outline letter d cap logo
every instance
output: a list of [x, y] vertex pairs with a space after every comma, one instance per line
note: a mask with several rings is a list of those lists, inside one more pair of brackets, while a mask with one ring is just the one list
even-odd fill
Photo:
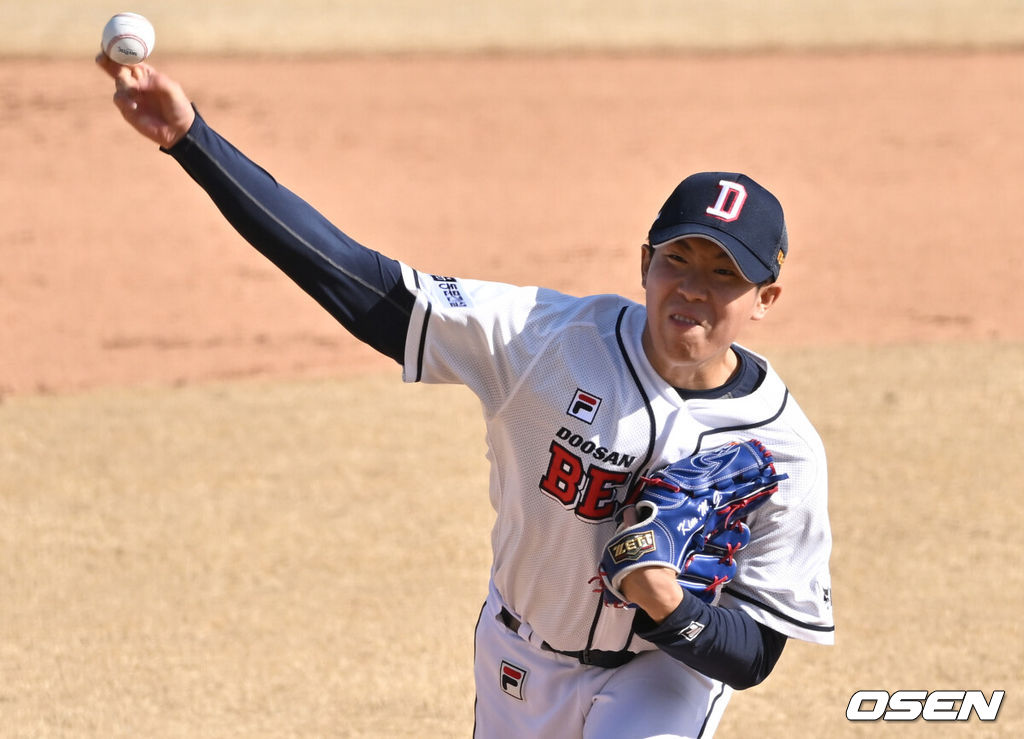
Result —
[[689, 176], [678, 185], [663, 205], [648, 234], [648, 244], [654, 248], [682, 238], [698, 237], [712, 241], [728, 253], [746, 280], [756, 285], [771, 282], [777, 278], [788, 251], [788, 236], [781, 204], [773, 194], [745, 174], [725, 172], [704, 172]]
[[739, 217], [747, 198], [747, 189], [741, 184], [724, 179], [719, 182], [721, 189], [714, 205], [707, 208], [705, 212], [709, 215], [724, 221], [734, 221]]

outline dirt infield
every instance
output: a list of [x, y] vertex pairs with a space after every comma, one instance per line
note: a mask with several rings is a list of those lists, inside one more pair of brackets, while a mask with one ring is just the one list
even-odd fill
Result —
[[[735, 697], [719, 734], [730, 737], [909, 735], [1020, 736], [1024, 731], [1020, 569], [1021, 485], [1010, 473], [1024, 445], [1018, 420], [1024, 412], [1024, 222], [1014, 217], [1024, 189], [1024, 150], [1018, 136], [1024, 101], [1024, 52], [992, 51], [692, 54], [619, 51], [615, 53], [415, 54], [276, 59], [169, 54], [154, 61], [182, 81], [213, 126], [357, 238], [422, 269], [555, 287], [574, 293], [614, 291], [639, 299], [638, 245], [658, 205], [682, 175], [700, 169], [743, 169], [772, 186], [788, 209], [792, 247], [779, 306], [747, 343], [771, 356], [825, 439], [829, 451], [837, 644], [833, 649], [792, 644], [766, 684]], [[21, 737], [468, 736], [472, 725], [472, 630], [486, 587], [488, 561], [487, 470], [476, 401], [461, 388], [404, 387], [393, 364], [361, 347], [230, 231], [177, 165], [127, 130], [111, 106], [109, 83], [86, 59], [9, 58], [0, 65], [3, 222], [0, 226], [0, 666], [0, 734]], [[851, 694], [862, 689], [1006, 690], [999, 721], [966, 726], [850, 724], [844, 716]]]
[[[615, 291], [639, 298], [637, 251], [657, 207], [683, 174], [703, 169], [744, 170], [769, 183], [788, 206], [792, 246], [784, 297], [757, 340], [772, 346], [983, 339], [1024, 340], [1024, 295], [1016, 288], [1024, 269], [1021, 250], [1005, 246], [1024, 242], [1024, 223], [1013, 218], [1024, 170], [1024, 148], [1018, 145], [1019, 111], [1024, 108], [1024, 54], [913, 54], [846, 55], [422, 57], [360, 58], [311, 61], [167, 59], [163, 67], [185, 81], [201, 112], [239, 146], [360, 240], [427, 270], [554, 286], [573, 293]], [[3, 251], [0, 342], [19, 349], [0, 357], [0, 393], [36, 392], [123, 382], [186, 382], [206, 378], [273, 374], [333, 376], [352, 367], [386, 367], [346, 337], [329, 318], [239, 240], [171, 161], [123, 127], [109, 101], [110, 87], [91, 63], [11, 61], [0, 68], [6, 125], [0, 131], [9, 173], [0, 190], [11, 215], [0, 227]]]

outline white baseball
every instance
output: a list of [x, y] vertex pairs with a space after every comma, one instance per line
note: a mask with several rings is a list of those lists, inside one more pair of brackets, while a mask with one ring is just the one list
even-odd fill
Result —
[[151, 23], [142, 15], [127, 12], [114, 15], [104, 27], [102, 37], [102, 50], [112, 60], [124, 65], [132, 65], [142, 62], [152, 53], [155, 42], [155, 31]]

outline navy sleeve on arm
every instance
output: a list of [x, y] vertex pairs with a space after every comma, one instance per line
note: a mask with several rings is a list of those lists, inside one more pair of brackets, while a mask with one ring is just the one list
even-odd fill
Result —
[[286, 274], [359, 339], [402, 364], [404, 356], [405, 340], [414, 297], [403, 285], [400, 263], [364, 247], [338, 229], [314, 208], [287, 189], [207, 126], [197, 112], [195, 122], [185, 138], [166, 150], [205, 191], [238, 233]]
[[738, 610], [708, 605], [694, 597], [684, 597], [683, 601], [671, 615], [658, 625], [642, 611], [638, 610], [634, 623], [636, 634], [653, 643], [669, 655], [703, 674], [721, 681], [739, 691], [759, 684], [770, 674], [782, 653], [787, 637], [757, 622], [748, 615]]

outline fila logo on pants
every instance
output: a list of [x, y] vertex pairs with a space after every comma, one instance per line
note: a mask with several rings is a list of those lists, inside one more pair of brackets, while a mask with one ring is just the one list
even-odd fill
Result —
[[523, 693], [523, 689], [527, 674], [527, 670], [516, 666], [506, 661], [502, 661], [500, 665], [500, 687], [503, 692], [520, 701], [524, 700]]

